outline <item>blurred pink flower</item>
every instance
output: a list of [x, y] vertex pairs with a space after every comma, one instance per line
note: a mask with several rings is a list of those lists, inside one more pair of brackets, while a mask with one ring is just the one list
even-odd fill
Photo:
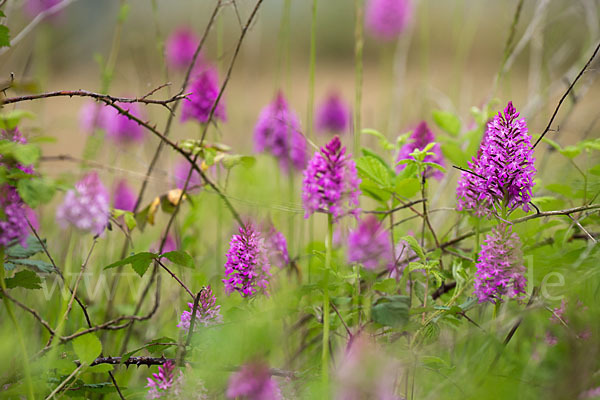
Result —
[[124, 179], [120, 179], [114, 190], [113, 199], [113, 208], [128, 211], [133, 211], [136, 203], [137, 197], [133, 190], [132, 190]]
[[366, 28], [369, 33], [375, 37], [384, 40], [392, 40], [397, 38], [405, 29], [412, 16], [413, 10], [412, 0], [369, 0], [366, 7]]
[[[166, 58], [170, 67], [176, 69], [184, 69], [188, 67], [192, 60], [196, 49], [199, 43], [199, 38], [191, 29], [183, 27], [176, 30], [168, 37], [166, 44]], [[201, 63], [201, 53], [196, 63], [197, 64]]]
[[[144, 132], [142, 126], [125, 115], [121, 114], [118, 110], [112, 107], [107, 107], [105, 112], [103, 112], [104, 121], [103, 126], [106, 131], [106, 137], [119, 144], [124, 144], [141, 143], [144, 139]], [[117, 105], [134, 116], [141, 119], [143, 118], [140, 107], [137, 103], [123, 103], [117, 102], [116, 105]]]

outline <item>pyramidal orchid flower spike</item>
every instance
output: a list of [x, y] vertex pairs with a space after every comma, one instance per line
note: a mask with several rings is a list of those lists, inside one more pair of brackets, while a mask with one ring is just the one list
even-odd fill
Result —
[[260, 292], [267, 294], [268, 279], [271, 275], [269, 271], [270, 266], [264, 240], [259, 231], [256, 230], [253, 225], [249, 224], [239, 228], [239, 234], [233, 235], [230, 241], [230, 246], [227, 256], [227, 260], [225, 264], [225, 279], [223, 279], [226, 293], [230, 294], [235, 291], [239, 292], [242, 297], [251, 297]]
[[171, 34], [167, 40], [165, 48], [166, 58], [168, 65], [172, 68], [178, 70], [184, 69], [188, 67], [192, 60], [196, 49], [199, 43], [199, 39], [195, 33], [191, 29], [185, 28], [179, 28]]
[[[418, 149], [422, 150], [429, 144], [435, 142], [435, 137], [425, 121], [419, 123], [410, 136], [407, 143], [401, 148], [398, 154], [397, 162], [407, 159], [412, 159], [411, 153]], [[429, 150], [434, 155], [426, 155], [424, 161], [427, 162], [432, 162], [441, 165], [445, 164], [443, 158], [439, 144], [435, 144], [435, 146]], [[425, 177], [427, 178], [432, 177], [440, 180], [443, 176], [443, 173], [439, 170], [428, 166], [425, 171]], [[396, 167], [397, 174], [407, 166], [404, 164], [398, 164]]]
[[7, 184], [0, 185], [0, 246], [7, 247], [15, 242], [19, 242], [22, 246], [26, 246], [26, 240], [29, 229], [26, 217], [28, 208], [24, 203], [15, 188]]
[[287, 241], [284, 235], [273, 226], [271, 226], [268, 233], [267, 237], [266, 244], [270, 262], [280, 268], [283, 268], [290, 264], [290, 259], [287, 246]]
[[330, 93], [317, 110], [316, 125], [317, 131], [324, 133], [329, 133], [342, 134], [347, 133], [351, 117], [349, 108], [337, 93]]
[[351, 231], [348, 237], [348, 261], [352, 263], [360, 263], [365, 269], [374, 270], [381, 267], [391, 268], [393, 264], [392, 248], [389, 236], [385, 229], [383, 229], [380, 223], [375, 216], [370, 215], [359, 222], [358, 226], [355, 230]]
[[158, 373], [153, 373], [151, 378], [147, 378], [147, 385], [148, 391], [146, 395], [146, 399], [151, 400], [162, 399], [166, 400], [181, 399], [207, 400], [209, 397], [205, 386], [203, 380], [196, 380], [190, 389], [185, 390], [186, 382], [186, 378], [181, 370], [177, 371], [173, 361], [169, 360], [162, 365], [158, 367]]
[[503, 296], [514, 298], [524, 295], [526, 286], [525, 269], [522, 256], [520, 240], [516, 233], [513, 233], [511, 227], [501, 223], [493, 229], [487, 236], [479, 254], [475, 275], [474, 292], [480, 303], [487, 302], [497, 303], [502, 301]]
[[534, 184], [533, 180], [536, 173], [532, 148], [525, 119], [521, 117], [510, 101], [502, 113], [498, 113], [488, 124], [478, 157], [474, 158], [468, 165], [471, 172], [462, 172], [457, 188], [457, 209], [462, 210], [472, 211], [478, 216], [489, 215], [500, 207], [505, 207], [511, 211], [520, 207], [527, 213], [530, 209], [529, 205]]
[[[116, 108], [105, 106], [105, 110], [101, 112], [104, 120], [100, 125], [105, 129], [107, 138], [118, 144], [131, 144], [143, 142], [145, 137], [143, 129], [138, 123], [121, 113]], [[143, 120], [143, 118], [140, 106], [136, 103], [123, 103], [117, 102], [115, 104], [132, 115]]]
[[367, 31], [373, 36], [382, 40], [389, 41], [398, 38], [405, 29], [412, 17], [413, 7], [411, 0], [368, 0], [366, 8], [365, 21]]
[[113, 199], [113, 207], [116, 209], [128, 211], [133, 212], [137, 198], [137, 197], [133, 190], [129, 186], [126, 181], [122, 179], [117, 184], [114, 190]]
[[69, 190], [66, 194], [62, 204], [57, 209], [56, 217], [59, 223], [63, 228], [71, 225], [80, 230], [90, 232], [98, 235], [102, 233], [108, 224], [109, 216], [109, 197], [108, 192], [100, 180], [96, 172], [89, 172], [75, 185], [75, 189]]
[[278, 400], [282, 399], [281, 391], [277, 383], [272, 377], [266, 364], [258, 362], [254, 362], [243, 365], [239, 371], [233, 374], [230, 378], [226, 393], [227, 398], [232, 399], [241, 398], [249, 400]]
[[278, 159], [280, 166], [283, 171], [288, 172], [292, 167], [299, 171], [305, 167], [307, 158], [306, 141], [300, 130], [300, 121], [296, 113], [290, 109], [286, 100], [280, 91], [272, 103], [263, 108], [260, 113], [254, 131], [254, 136], [255, 150], [258, 152], [268, 152]]
[[[216, 305], [216, 298], [213, 294], [211, 287], [207, 286], [202, 289], [199, 300], [198, 306], [196, 312], [196, 321], [194, 325], [194, 331], [200, 327], [205, 326], [203, 327], [219, 324], [224, 321], [220, 312], [220, 305]], [[186, 331], [189, 331], [193, 312], [193, 303], [187, 303], [191, 311], [183, 311], [180, 318], [180, 323], [176, 326]]]
[[348, 214], [357, 216], [360, 211], [358, 207], [360, 194], [359, 185], [361, 181], [357, 176], [356, 166], [354, 161], [346, 153], [346, 148], [342, 146], [339, 136], [335, 136], [331, 141], [313, 156], [304, 172], [303, 191], [302, 195], [306, 218], [316, 212], [321, 212], [330, 214], [336, 219]]
[[[190, 86], [189, 92], [192, 92], [183, 100], [181, 121], [194, 120], [200, 123], [207, 123], [209, 119], [211, 111], [219, 94], [218, 78], [216, 69], [209, 67], [204, 67], [196, 75]], [[223, 99], [221, 98], [215, 110], [213, 117], [214, 121], [219, 120], [225, 122], [227, 118]]]

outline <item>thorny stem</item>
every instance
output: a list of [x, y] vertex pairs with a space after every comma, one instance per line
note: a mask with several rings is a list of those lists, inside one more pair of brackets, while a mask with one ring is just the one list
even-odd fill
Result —
[[[11, 303], [6, 296], [4, 298], [4, 303], [9, 317], [15, 328], [16, 334], [18, 338], [23, 358], [23, 365], [25, 376], [27, 391], [27, 398], [31, 400], [35, 399], [28, 354], [22, 331], [15, 315]], [[5, 283], [4, 254], [5, 251], [4, 246], [0, 246], [0, 285], [3, 294], [7, 292], [7, 288]]]

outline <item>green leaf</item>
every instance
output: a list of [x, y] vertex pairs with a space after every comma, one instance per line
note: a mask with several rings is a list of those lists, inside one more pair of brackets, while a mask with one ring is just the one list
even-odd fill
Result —
[[400, 238], [401, 241], [405, 241], [411, 248], [419, 257], [422, 261], [426, 261], [426, 257], [424, 252], [422, 248], [418, 243], [416, 239], [412, 236], [404, 236]]
[[11, 266], [13, 270], [16, 265], [18, 265], [36, 269], [37, 271], [45, 273], [50, 273], [55, 272], [54, 266], [50, 263], [42, 260], [20, 259], [9, 259], [5, 264], [5, 266]]
[[6, 288], [11, 289], [17, 287], [21, 287], [27, 289], [41, 289], [41, 280], [36, 273], [30, 270], [23, 270], [16, 273], [13, 277], [5, 279]]
[[447, 111], [433, 110], [433, 116], [434, 122], [442, 129], [446, 132], [453, 136], [456, 136], [460, 133], [461, 123], [459, 118], [453, 114]]
[[194, 268], [194, 260], [190, 255], [183, 251], [173, 251], [165, 253], [160, 256], [166, 258], [170, 261], [178, 265], [189, 268]]
[[392, 176], [391, 169], [387, 165], [378, 158], [371, 155], [361, 157], [356, 161], [356, 165], [359, 175], [364, 178], [368, 178], [382, 188], [390, 188]]
[[8, 27], [4, 25], [0, 25], [0, 47], [10, 47], [10, 32]]
[[376, 282], [373, 286], [373, 290], [391, 294], [395, 293], [397, 290], [397, 283], [396, 279], [392, 278], [388, 278], [381, 281]]
[[222, 165], [227, 169], [230, 169], [237, 165], [241, 165], [247, 168], [252, 167], [256, 161], [255, 157], [243, 155], [236, 155], [224, 154], [221, 160]]
[[94, 333], [88, 333], [73, 339], [73, 348], [81, 363], [89, 365], [101, 354], [102, 350], [102, 345], [100, 341]]
[[396, 182], [394, 190], [395, 193], [406, 198], [410, 198], [417, 194], [420, 188], [420, 183], [418, 179], [414, 178], [402, 178], [400, 175], [396, 177]]
[[468, 159], [466, 155], [463, 151], [461, 147], [457, 142], [453, 141], [449, 141], [441, 144], [441, 151], [445, 158], [449, 160], [454, 164], [459, 166], [466, 167]]
[[389, 151], [389, 150], [393, 150], [396, 146], [394, 144], [388, 141], [388, 140], [383, 134], [376, 130], [372, 129], [363, 129], [361, 133], [362, 134], [371, 135], [376, 137], [379, 139], [379, 143], [382, 148]]
[[[13, 245], [6, 250], [6, 255], [10, 258], [28, 258], [34, 255], [44, 251], [43, 247], [36, 237], [29, 235], [26, 241], [26, 247], [20, 246], [22, 245], [18, 243]], [[45, 239], [42, 239], [43, 243], [46, 243]]]
[[159, 256], [155, 253], [147, 252], [139, 252], [141, 253], [134, 254], [124, 259], [111, 264], [105, 267], [104, 269], [109, 269], [125, 265], [130, 264], [134, 270], [140, 277], [144, 275], [148, 268], [152, 260], [153, 260]]
[[41, 204], [47, 204], [53, 198], [56, 189], [53, 183], [44, 178], [37, 177], [30, 179], [22, 179], [18, 181], [17, 186], [18, 193], [21, 197], [30, 207], [35, 208]]
[[36, 115], [29, 111], [20, 109], [18, 110], [14, 110], [4, 114], [0, 114], [0, 128], [3, 129], [11, 130], [18, 126], [23, 118], [34, 119]]
[[408, 296], [403, 296], [397, 295], [393, 296], [385, 297], [378, 299], [376, 303], [371, 310], [372, 319], [373, 321], [382, 325], [397, 328], [404, 326], [408, 322], [409, 316], [409, 300]]

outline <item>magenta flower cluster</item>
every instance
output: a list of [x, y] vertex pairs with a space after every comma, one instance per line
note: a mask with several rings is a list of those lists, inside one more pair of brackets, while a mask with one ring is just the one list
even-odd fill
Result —
[[375, 216], [370, 215], [360, 221], [357, 228], [349, 233], [348, 240], [348, 262], [362, 264], [363, 267], [370, 270], [374, 270], [381, 267], [389, 268], [393, 266], [393, 259], [391, 242], [388, 234]]
[[290, 259], [287, 246], [287, 241], [284, 235], [279, 231], [275, 229], [272, 225], [268, 232], [266, 244], [270, 263], [282, 268], [290, 264]]
[[300, 121], [296, 113], [290, 109], [281, 91], [272, 103], [263, 108], [260, 113], [254, 131], [255, 150], [258, 152], [269, 152], [279, 160], [280, 167], [285, 171], [289, 171], [291, 166], [300, 171], [306, 164], [307, 156], [306, 141], [300, 130]]
[[113, 207], [116, 209], [133, 212], [137, 199], [137, 196], [127, 183], [128, 182], [123, 179], [118, 181], [113, 193]]
[[475, 293], [480, 303], [487, 302], [497, 303], [502, 301], [502, 295], [511, 298], [519, 297], [525, 293], [526, 284], [525, 271], [521, 250], [521, 244], [517, 234], [512, 232], [511, 227], [504, 224], [499, 224], [487, 236], [478, 257], [475, 276]]
[[[418, 149], [422, 150], [429, 144], [435, 142], [435, 137], [425, 121], [419, 123], [410, 136], [408, 141], [400, 150], [396, 161], [399, 162], [406, 159], [412, 159], [411, 153]], [[433, 148], [429, 150], [434, 155], [428, 155], [425, 157], [424, 162], [432, 162], [440, 165], [444, 164], [443, 158], [439, 144], [435, 144]], [[425, 177], [427, 178], [432, 177], [437, 179], [441, 179], [443, 175], [441, 171], [437, 169], [428, 166], [425, 171]], [[407, 166], [404, 164], [398, 164], [396, 167], [396, 173], [401, 171]]]
[[404, 31], [412, 16], [413, 8], [411, 0], [369, 0], [366, 9], [366, 28], [370, 34], [377, 38], [384, 40], [391, 40], [395, 39]]
[[[181, 119], [182, 121], [195, 120], [200, 123], [208, 123], [211, 111], [219, 95], [220, 89], [218, 83], [218, 78], [216, 69], [206, 66], [197, 72], [188, 90], [192, 93], [186, 97], [183, 101]], [[222, 97], [214, 110], [213, 121], [219, 120], [226, 121], [226, 112]]]
[[83, 177], [75, 186], [75, 190], [69, 190], [66, 194], [62, 204], [57, 209], [56, 217], [60, 225], [64, 228], [69, 225], [83, 231], [91, 232], [97, 235], [101, 234], [104, 230], [108, 223], [110, 213], [109, 206], [109, 193], [100, 180], [96, 172], [90, 172]]
[[325, 133], [332, 133], [343, 134], [347, 132], [350, 124], [350, 120], [351, 116], [349, 107], [342, 99], [338, 93], [331, 93], [323, 102], [318, 109], [316, 117], [316, 125], [317, 131]]
[[272, 377], [266, 364], [259, 362], [252, 362], [242, 366], [239, 371], [232, 375], [229, 381], [226, 393], [227, 398], [233, 399], [240, 398], [251, 400], [278, 400], [282, 399], [280, 388], [277, 383]]
[[[84, 132], [91, 133], [97, 129], [105, 130], [107, 138], [117, 144], [138, 144], [142, 142], [145, 137], [143, 129], [138, 123], [121, 113], [115, 108], [94, 102], [87, 102], [82, 108], [80, 112], [80, 127]], [[142, 111], [138, 103], [126, 103], [116, 102], [115, 104], [135, 117], [142, 119], [143, 117]]]
[[225, 291], [229, 294], [235, 291], [239, 292], [242, 297], [250, 297], [261, 291], [267, 294], [268, 279], [271, 275], [269, 271], [270, 265], [268, 260], [268, 256], [263, 237], [251, 224], [239, 228], [239, 234], [233, 235], [230, 241], [230, 246], [227, 256], [227, 260], [225, 264], [225, 278], [223, 282], [225, 286]]
[[[202, 289], [199, 300], [198, 306], [196, 312], [196, 321], [194, 325], [194, 331], [200, 326], [208, 326], [222, 323], [223, 319], [220, 310], [220, 305], [216, 305], [216, 298], [213, 294], [211, 287], [207, 286]], [[183, 311], [180, 318], [180, 323], [176, 326], [184, 330], [189, 330], [193, 312], [193, 303], [187, 303], [191, 311]]]
[[168, 65], [172, 68], [178, 70], [184, 69], [188, 67], [192, 60], [196, 49], [199, 43], [199, 40], [196, 34], [191, 30], [187, 28], [179, 28], [170, 35], [166, 43], [165, 54]]
[[327, 145], [321, 148], [320, 152], [316, 152], [304, 171], [303, 188], [303, 201], [306, 219], [315, 212], [321, 212], [330, 214], [336, 219], [347, 214], [358, 215], [359, 196], [360, 192], [359, 188], [360, 180], [357, 175], [355, 162], [346, 153], [346, 148], [342, 146], [339, 136], [335, 136]]
[[6, 184], [0, 186], [0, 245], [5, 247], [11, 245], [15, 242], [19, 242], [21, 245], [25, 246], [28, 233], [28, 226], [26, 216], [27, 207], [24, 203], [14, 187]]
[[472, 172], [463, 172], [457, 188], [457, 209], [462, 210], [472, 211], [478, 216], [489, 215], [499, 207], [506, 207], [509, 211], [520, 207], [526, 212], [530, 210], [529, 205], [534, 184], [533, 180], [536, 172], [530, 140], [525, 119], [518, 119], [519, 114], [510, 101], [502, 113], [498, 113], [488, 124], [478, 157], [473, 159], [468, 165]]

